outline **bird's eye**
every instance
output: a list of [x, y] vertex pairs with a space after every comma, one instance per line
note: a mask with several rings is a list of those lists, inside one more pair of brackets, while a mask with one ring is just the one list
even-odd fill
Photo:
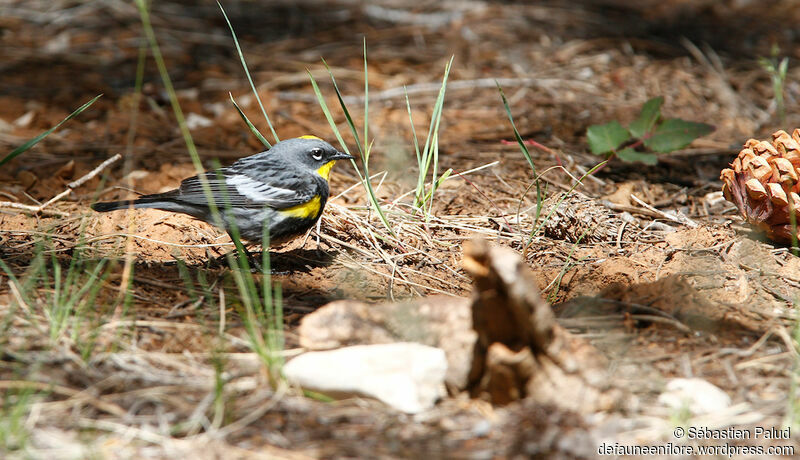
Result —
[[310, 151], [311, 156], [314, 160], [319, 161], [322, 159], [323, 155], [323, 150], [319, 148], [315, 148]]

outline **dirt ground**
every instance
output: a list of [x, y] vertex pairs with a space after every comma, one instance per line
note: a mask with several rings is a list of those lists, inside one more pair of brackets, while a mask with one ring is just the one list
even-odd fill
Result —
[[[12, 402], [26, 382], [39, 382], [15, 436], [0, 436], [10, 457], [100, 458], [403, 457], [592, 457], [601, 438], [631, 444], [669, 443], [677, 415], [656, 402], [668, 378], [697, 377], [713, 383], [733, 398], [727, 410], [692, 419], [691, 424], [712, 427], [793, 427], [792, 439], [780, 442], [800, 448], [794, 428], [798, 427], [796, 308], [800, 303], [800, 258], [752, 231], [722, 197], [719, 175], [748, 138], [769, 139], [774, 130], [799, 128], [800, 10], [795, 1], [637, 1], [609, 0], [518, 2], [298, 1], [224, 3], [263, 101], [281, 138], [312, 134], [335, 141], [313, 92], [306, 69], [317, 79], [340, 128], [347, 129], [321, 58], [330, 66], [359, 126], [363, 126], [363, 41], [367, 41], [370, 91], [369, 126], [374, 143], [369, 171], [398, 237], [390, 238], [368, 203], [351, 164], [336, 165], [320, 231], [271, 250], [273, 280], [282, 287], [287, 357], [297, 351], [296, 325], [303, 316], [330, 301], [345, 298], [377, 303], [433, 294], [469, 296], [471, 282], [460, 267], [462, 242], [478, 235], [522, 252], [563, 325], [610, 357], [610, 377], [634, 396], [631, 406], [589, 417], [522, 402], [499, 408], [455, 394], [424, 416], [405, 416], [368, 401], [324, 402], [271, 390], [246, 343], [246, 331], [235, 307], [196, 294], [203, 281], [215, 288], [230, 283], [230, 271], [221, 260], [233, 247], [225, 233], [190, 217], [154, 210], [94, 214], [90, 203], [168, 190], [195, 172], [152, 57], [146, 55], [141, 99], [134, 90], [143, 28], [135, 5], [119, 0], [50, 2], [2, 0], [0, 12], [0, 156], [52, 126], [96, 94], [104, 97], [29, 151], [0, 168], [0, 200], [37, 206], [118, 152], [124, 158], [39, 213], [0, 208], [0, 257], [10, 270], [0, 272], [0, 389]], [[193, 138], [206, 168], [262, 150], [229, 101], [229, 91], [264, 134], [269, 131], [250, 90], [223, 17], [215, 2], [162, 1], [152, 4], [152, 22]], [[649, 97], [664, 96], [665, 115], [714, 124], [715, 131], [648, 167], [614, 160], [583, 181], [569, 207], [598, 207], [618, 219], [602, 202], [625, 206], [627, 224], [610, 238], [597, 229], [581, 242], [552, 230], [537, 235], [525, 249], [536, 203], [533, 175], [515, 140], [494, 80], [503, 85], [520, 135], [549, 149], [529, 148], [550, 197], [562, 192], [603, 159], [588, 153], [586, 127], [615, 120], [628, 124]], [[37, 245], [44, 245], [46, 274], [76, 257], [113, 260], [91, 308], [57, 341], [35, 318], [44, 319], [51, 286], [41, 285], [28, 306], [12, 288], [10, 274], [24, 281], [36, 264]], [[418, 135], [424, 136], [446, 63], [454, 56], [439, 135], [440, 168], [457, 172], [436, 193], [429, 223], [408, 211], [417, 172], [403, 90], [406, 86]], [[785, 86], [786, 119], [778, 114], [771, 79], [758, 60], [770, 57], [774, 46], [791, 60]], [[215, 365], [217, 353], [226, 355], [226, 415], [212, 421]], [[668, 210], [686, 215], [689, 225], [662, 217]], [[124, 285], [132, 276], [132, 288], [123, 303]], [[666, 313], [656, 322], [646, 311]], [[225, 329], [223, 345], [213, 331]]]

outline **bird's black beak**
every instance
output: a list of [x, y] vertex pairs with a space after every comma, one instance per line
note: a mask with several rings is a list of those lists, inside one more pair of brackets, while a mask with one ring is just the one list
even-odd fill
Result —
[[331, 160], [350, 160], [355, 158], [351, 155], [342, 152], [338, 152], [330, 157], [328, 158]]

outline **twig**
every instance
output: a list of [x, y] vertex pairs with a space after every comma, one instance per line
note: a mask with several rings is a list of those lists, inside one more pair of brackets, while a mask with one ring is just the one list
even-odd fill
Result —
[[69, 194], [73, 190], [79, 187], [96, 176], [108, 166], [122, 158], [121, 154], [116, 154], [105, 161], [93, 170], [77, 180], [69, 183], [64, 191], [52, 198], [48, 201], [38, 206], [25, 205], [20, 203], [8, 202], [0, 202], [0, 207], [23, 210], [35, 213], [44, 213], [53, 215], [66, 216], [69, 214], [59, 211], [44, 210], [50, 205], [60, 200]]
[[31, 388], [39, 392], [51, 392], [71, 399], [62, 402], [70, 402], [74, 404], [88, 403], [98, 409], [113, 415], [121, 417], [126, 415], [127, 411], [115, 404], [107, 401], [101, 398], [90, 395], [85, 392], [60, 385], [36, 381], [22, 380], [18, 380], [12, 381], [3, 379], [0, 383], [0, 389], [5, 390], [15, 389], [19, 390]]
[[461, 11], [449, 11], [426, 13], [417, 12], [394, 8], [388, 8], [377, 5], [366, 5], [363, 10], [366, 15], [382, 21], [386, 21], [395, 24], [406, 24], [424, 26], [434, 30], [461, 19], [464, 13]]
[[214, 432], [213, 433], [214, 437], [223, 438], [246, 427], [258, 419], [276, 405], [286, 394], [288, 389], [287, 385], [280, 383], [272, 397], [259, 407], [256, 408], [242, 418], [237, 420]]
[[27, 205], [19, 203], [6, 201], [0, 201], [0, 208], [4, 208], [17, 209], [34, 213], [42, 212], [43, 214], [50, 215], [54, 215], [62, 217], [68, 216], [69, 214], [61, 211], [53, 210], [42, 210], [41, 206], [37, 206]]
[[[526, 78], [485, 78], [469, 80], [460, 80], [448, 82], [447, 86], [448, 90], [471, 90], [489, 88], [496, 88], [498, 83], [504, 87], [520, 86], [535, 87], [546, 89], [559, 89], [566, 88], [580, 91], [593, 92], [598, 90], [596, 85], [577, 80], [567, 80], [559, 78], [542, 78], [528, 77]], [[437, 83], [422, 83], [387, 89], [374, 94], [370, 92], [369, 101], [380, 101], [404, 97], [406, 93], [409, 95], [438, 93], [441, 85]], [[302, 93], [281, 92], [278, 97], [283, 100], [316, 101], [315, 96]], [[363, 96], [347, 96], [343, 98], [345, 105], [363, 103]]]
[[630, 194], [631, 198], [639, 204], [653, 212], [657, 214], [661, 217], [677, 223], [689, 226], [691, 228], [697, 228], [698, 224], [686, 216], [679, 213], [675, 213], [678, 215], [673, 215], [659, 210], [646, 203], [637, 197], [633, 194]]
[[74, 189], [80, 186], [97, 175], [103, 170], [110, 165], [122, 158], [121, 154], [116, 154], [105, 161], [87, 174], [77, 180], [67, 184], [67, 189], [58, 195], [54, 197], [40, 206], [40, 210], [61, 199], [69, 194]]
[[659, 212], [655, 212], [648, 209], [633, 206], [614, 203], [608, 200], [599, 200], [599, 203], [613, 211], [624, 212], [628, 212], [633, 214], [637, 214], [649, 217], [657, 218], [661, 218], [662, 216]]

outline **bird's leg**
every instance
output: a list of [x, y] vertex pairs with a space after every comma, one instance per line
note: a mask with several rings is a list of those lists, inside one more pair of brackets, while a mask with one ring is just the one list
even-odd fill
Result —
[[228, 234], [235, 246], [237, 254], [243, 254], [252, 264], [256, 271], [261, 272], [262, 268], [260, 263], [254, 255], [240, 239], [234, 237], [234, 235], [229, 231], [227, 231]]
[[263, 268], [259, 259], [257, 256], [257, 254], [247, 251], [247, 256], [253, 266], [253, 272], [258, 273], [262, 272]]

